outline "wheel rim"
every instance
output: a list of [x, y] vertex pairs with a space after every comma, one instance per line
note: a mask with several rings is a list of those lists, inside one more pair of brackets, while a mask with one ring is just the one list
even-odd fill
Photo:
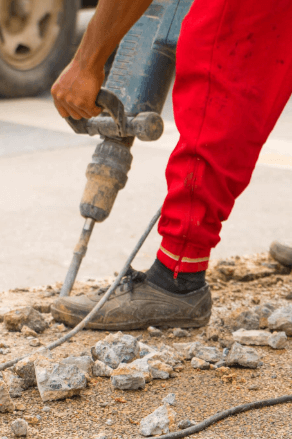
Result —
[[40, 64], [48, 55], [55, 43], [61, 29], [63, 12], [63, 0], [0, 0], [0, 57], [13, 67], [19, 70], [29, 70]]

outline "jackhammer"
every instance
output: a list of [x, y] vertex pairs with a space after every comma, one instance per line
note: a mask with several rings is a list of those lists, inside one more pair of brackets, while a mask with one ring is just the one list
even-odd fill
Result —
[[87, 247], [95, 222], [101, 222], [108, 217], [118, 192], [126, 183], [132, 160], [130, 149], [133, 144], [135, 137], [143, 141], [155, 141], [163, 134], [163, 121], [160, 115], [170, 87], [174, 72], [176, 47], [182, 21], [194, 0], [154, 0], [144, 14], [124, 37], [118, 48], [104, 88], [100, 90], [95, 103], [104, 110], [99, 116], [88, 120], [82, 119], [78, 121], [70, 117], [66, 120], [76, 133], [102, 136], [102, 142], [98, 144], [86, 172], [87, 182], [80, 206], [81, 215], [86, 219], [79, 241], [74, 250], [73, 258], [59, 296], [68, 296], [72, 289], [82, 260], [86, 253]]

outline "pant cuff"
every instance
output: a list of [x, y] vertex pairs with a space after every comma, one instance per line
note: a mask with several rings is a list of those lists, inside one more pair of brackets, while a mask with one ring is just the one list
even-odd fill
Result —
[[203, 249], [194, 247], [192, 244], [186, 243], [176, 243], [171, 239], [167, 237], [164, 237], [157, 253], [157, 258], [168, 268], [173, 271], [180, 272], [197, 272], [206, 270], [208, 267], [209, 258], [210, 254], [210, 249]]

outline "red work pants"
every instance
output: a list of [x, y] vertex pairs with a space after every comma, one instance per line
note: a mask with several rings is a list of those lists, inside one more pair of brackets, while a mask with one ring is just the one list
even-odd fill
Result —
[[180, 133], [180, 140], [170, 157], [166, 172], [168, 191], [163, 207], [158, 229], [163, 238], [158, 254], [159, 260], [176, 273], [201, 271], [207, 268], [211, 248], [216, 246], [220, 239], [221, 222], [228, 218], [235, 200], [248, 185], [260, 151], [292, 92], [292, 0], [195, 0], [182, 25], [177, 51], [176, 78], [173, 93], [174, 114], [177, 127]]

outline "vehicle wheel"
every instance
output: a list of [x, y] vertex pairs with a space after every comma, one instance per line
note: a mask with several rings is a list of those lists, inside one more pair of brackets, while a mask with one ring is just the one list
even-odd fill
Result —
[[62, 70], [68, 63], [72, 57], [74, 48], [74, 40], [77, 14], [80, 4], [79, 0], [0, 0], [0, 95], [6, 97], [33, 96], [49, 88]]

